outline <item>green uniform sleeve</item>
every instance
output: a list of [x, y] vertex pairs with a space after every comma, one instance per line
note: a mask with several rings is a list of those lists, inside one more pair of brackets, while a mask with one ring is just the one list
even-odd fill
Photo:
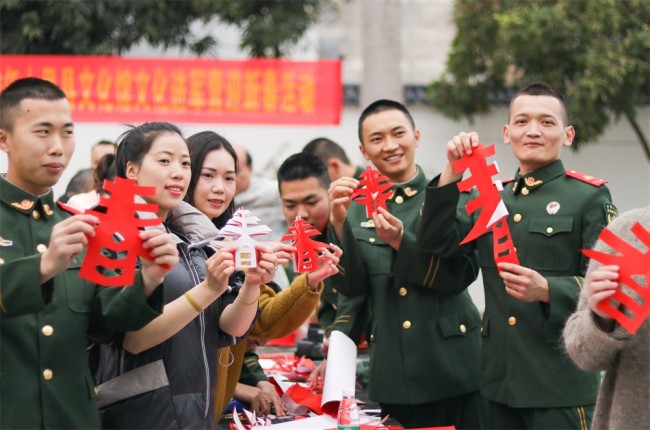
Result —
[[330, 338], [331, 331], [336, 330], [342, 332], [352, 339], [357, 345], [360, 342], [362, 334], [366, 331], [369, 325], [370, 317], [370, 308], [367, 297], [362, 295], [361, 296], [349, 297], [339, 293], [337, 299], [337, 307], [334, 321], [330, 326], [326, 328], [326, 336]]
[[250, 386], [257, 386], [258, 382], [263, 381], [268, 381], [268, 377], [267, 377], [259, 363], [259, 356], [253, 351], [245, 351], [240, 377], [238, 382]]
[[465, 204], [475, 196], [468, 193], [460, 193], [455, 182], [441, 187], [437, 187], [439, 176], [428, 183], [425, 200], [422, 210], [418, 230], [418, 243], [425, 250], [434, 254], [442, 256], [455, 255], [461, 253], [473, 253], [476, 245], [474, 241], [462, 246], [459, 244], [472, 228], [472, 221], [465, 209]]

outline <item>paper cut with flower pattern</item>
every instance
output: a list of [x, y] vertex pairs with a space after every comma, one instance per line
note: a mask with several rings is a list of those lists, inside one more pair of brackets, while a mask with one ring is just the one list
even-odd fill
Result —
[[[634, 334], [648, 317], [650, 313], [650, 233], [638, 222], [632, 226], [631, 231], [641, 242], [645, 247], [645, 252], [641, 251], [622, 239], [606, 228], [599, 234], [599, 239], [612, 248], [618, 254], [611, 254], [594, 250], [582, 250], [586, 256], [599, 262], [604, 265], [619, 265], [619, 286], [612, 296], [598, 303], [597, 307], [616, 321], [630, 333]], [[645, 278], [645, 286], [641, 285], [638, 280], [641, 276]], [[627, 288], [620, 288], [623, 284]]]
[[296, 248], [293, 260], [293, 267], [294, 273], [301, 273], [315, 271], [318, 267], [318, 249], [323, 247], [327, 248], [331, 248], [329, 245], [309, 238], [322, 234], [299, 216], [297, 216], [288, 230], [289, 234], [284, 235], [280, 241], [292, 241], [291, 245]]
[[[94, 236], [88, 238], [88, 247], [79, 273], [80, 277], [94, 283], [104, 286], [117, 286], [132, 285], [134, 281], [137, 258], [141, 257], [153, 261], [147, 249], [143, 248], [139, 235], [142, 228], [161, 225], [161, 219], [156, 216], [148, 218], [143, 218], [139, 215], [144, 212], [156, 214], [158, 210], [158, 205], [136, 202], [136, 196], [155, 195], [155, 187], [139, 187], [135, 180], [117, 177], [114, 182], [108, 180], [104, 181], [104, 188], [111, 196], [100, 196], [99, 205], [105, 208], [105, 213], [94, 209], [88, 210], [84, 212], [95, 216], [100, 220], [94, 231]], [[105, 275], [104, 269], [114, 270], [118, 273], [113, 276]]]
[[496, 263], [507, 262], [519, 264], [507, 221], [508, 211], [500, 195], [503, 185], [499, 179], [492, 179], [499, 171], [496, 163], [487, 165], [487, 158], [495, 154], [494, 144], [486, 148], [481, 144], [472, 149], [472, 154], [466, 154], [460, 159], [453, 163], [454, 170], [458, 173], [468, 170], [471, 175], [457, 184], [460, 192], [468, 192], [475, 187], [478, 192], [478, 196], [467, 203], [465, 207], [469, 215], [481, 210], [474, 225], [466, 237], [462, 240], [461, 245], [472, 241], [491, 230], [493, 231], [493, 240], [494, 256]]
[[393, 194], [388, 190], [394, 185], [388, 178], [375, 169], [367, 165], [366, 171], [361, 173], [359, 187], [352, 193], [352, 199], [366, 206], [366, 217], [371, 218], [380, 206], [387, 210], [386, 202]]
[[235, 268], [240, 269], [257, 268], [258, 259], [257, 253], [255, 246], [258, 241], [254, 238], [267, 235], [272, 231], [268, 226], [260, 223], [260, 219], [247, 210], [240, 207], [233, 215], [233, 216], [219, 232], [226, 239], [222, 242], [213, 242], [218, 247], [234, 246], [238, 247], [235, 253]]

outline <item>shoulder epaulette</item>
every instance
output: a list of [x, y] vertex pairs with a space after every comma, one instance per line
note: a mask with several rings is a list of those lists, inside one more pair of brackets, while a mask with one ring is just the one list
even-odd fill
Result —
[[603, 179], [572, 170], [567, 170], [566, 173], [567, 176], [577, 179], [597, 187], [601, 186], [607, 183], [608, 181]]
[[507, 179], [503, 180], [502, 179], [502, 184], [506, 184], [514, 181], [516, 179], [513, 177]]

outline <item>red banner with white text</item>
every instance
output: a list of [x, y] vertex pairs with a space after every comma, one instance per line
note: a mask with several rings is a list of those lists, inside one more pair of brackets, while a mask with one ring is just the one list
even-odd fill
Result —
[[18, 78], [33, 76], [49, 80], [60, 86], [66, 93], [71, 104], [75, 121], [96, 122], [127, 122], [166, 121], [184, 123], [238, 123], [261, 124], [339, 124], [342, 105], [341, 61], [291, 61], [275, 59], [253, 59], [237, 61], [206, 59], [156, 59], [85, 56], [1, 55], [0, 60], [0, 86], [4, 88]]

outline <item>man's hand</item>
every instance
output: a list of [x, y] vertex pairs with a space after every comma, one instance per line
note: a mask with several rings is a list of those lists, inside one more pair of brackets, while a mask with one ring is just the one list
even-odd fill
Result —
[[239, 383], [237, 383], [234, 394], [235, 399], [249, 403], [252, 410], [259, 416], [267, 415], [271, 413], [271, 405], [275, 408], [277, 417], [286, 415], [286, 410], [273, 385], [266, 381], [260, 381], [256, 387]]
[[549, 292], [548, 281], [536, 271], [516, 264], [502, 262], [498, 264], [499, 274], [504, 281], [506, 293], [524, 302], [530, 302], [539, 301], [548, 303], [550, 299]]
[[[258, 381], [257, 387], [260, 391], [260, 397], [264, 398], [268, 404], [272, 406], [275, 411], [275, 416], [282, 417], [286, 415], [286, 409], [280, 397], [277, 392], [275, 386], [271, 382], [265, 381]], [[271, 413], [270, 406], [269, 411], [265, 414]]]
[[456, 173], [453, 167], [453, 163], [466, 155], [470, 155], [474, 147], [478, 146], [479, 142], [479, 135], [475, 132], [466, 133], [462, 132], [454, 137], [446, 144], [446, 154], [447, 162], [443, 168], [438, 184], [439, 187], [460, 180], [464, 172]]
[[375, 226], [375, 230], [379, 238], [389, 244], [393, 248], [398, 251], [400, 247], [403, 236], [404, 226], [401, 220], [389, 213], [386, 209], [379, 207], [372, 218]]
[[350, 177], [341, 177], [330, 184], [328, 194], [330, 201], [330, 222], [334, 228], [339, 239], [341, 239], [342, 227], [347, 216], [347, 211], [352, 200], [352, 194], [359, 185], [359, 181]]
[[150, 255], [153, 259], [152, 262], [142, 258], [142, 275], [145, 286], [145, 290], [153, 289], [162, 283], [165, 275], [179, 262], [179, 256], [177, 248], [169, 234], [163, 231], [156, 229], [151, 229], [140, 232], [139, 236], [143, 242], [143, 247], [150, 251]]
[[331, 244], [332, 251], [325, 247], [317, 249], [320, 253], [317, 260], [318, 268], [307, 275], [309, 285], [314, 292], [318, 287], [319, 283], [328, 278], [338, 273], [339, 271], [337, 266], [343, 251], [338, 246]]
[[41, 283], [45, 282], [67, 269], [75, 256], [83, 251], [88, 246], [88, 237], [94, 236], [94, 229], [100, 220], [93, 215], [83, 214], [79, 214], [68, 218], [58, 223], [53, 227], [48, 248], [42, 253], [40, 263]]
[[309, 383], [309, 388], [317, 392], [322, 392], [325, 376], [326, 371], [327, 359], [325, 358], [311, 373], [307, 380], [308, 385]]

